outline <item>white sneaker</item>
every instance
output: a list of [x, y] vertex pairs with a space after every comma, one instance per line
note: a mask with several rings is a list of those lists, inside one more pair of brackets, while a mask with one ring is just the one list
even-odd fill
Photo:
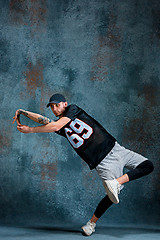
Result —
[[86, 225], [82, 226], [82, 229], [85, 234], [85, 235], [89, 236], [94, 232], [95, 232], [96, 223], [89, 221], [88, 221]]
[[121, 185], [116, 179], [112, 180], [105, 180], [105, 186], [108, 196], [113, 203], [118, 204], [119, 202], [118, 194], [120, 193], [120, 189]]

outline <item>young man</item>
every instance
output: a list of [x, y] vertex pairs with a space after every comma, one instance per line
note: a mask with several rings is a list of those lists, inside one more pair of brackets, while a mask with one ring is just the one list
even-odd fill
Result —
[[[57, 121], [53, 121], [41, 115], [20, 109], [16, 111], [13, 123], [17, 120], [17, 128], [20, 132], [25, 133], [54, 132], [66, 138], [77, 153], [89, 166], [91, 170], [95, 168], [102, 181], [107, 194], [99, 203], [92, 217], [82, 229], [85, 234], [89, 236], [94, 232], [95, 232], [96, 222], [113, 203], [118, 204], [119, 200], [118, 195], [123, 187], [124, 183], [137, 179], [152, 172], [154, 168], [152, 162], [139, 154], [129, 150], [119, 145], [114, 137], [110, 134], [93, 118], [84, 111], [84, 110], [73, 104], [68, 106], [68, 104], [64, 96], [60, 94], [54, 94], [50, 99], [46, 107], [50, 107], [55, 116], [59, 118]], [[31, 127], [21, 124], [19, 119], [20, 113], [38, 123], [44, 124], [41, 126], [35, 127]], [[125, 174], [123, 176], [123, 168], [125, 167], [130, 170]]]

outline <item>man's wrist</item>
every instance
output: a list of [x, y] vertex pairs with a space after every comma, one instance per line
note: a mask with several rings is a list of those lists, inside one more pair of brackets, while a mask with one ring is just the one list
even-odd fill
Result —
[[18, 114], [19, 112], [18, 116], [19, 115], [24, 111], [22, 109], [18, 109]]
[[34, 133], [34, 127], [30, 127], [30, 133]]

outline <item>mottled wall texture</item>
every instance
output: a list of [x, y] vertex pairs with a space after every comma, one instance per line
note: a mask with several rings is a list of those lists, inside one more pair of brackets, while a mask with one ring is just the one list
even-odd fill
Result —
[[[74, 103], [83, 108], [96, 119], [123, 145], [144, 155], [154, 162], [155, 170], [151, 175], [127, 184], [120, 197], [120, 204], [112, 206], [99, 222], [99, 224], [124, 224], [128, 223], [158, 225], [160, 224], [160, 173], [159, 122], [158, 118], [160, 97], [160, 80], [160, 4], [159, 0], [19, 0], [0, 0], [0, 103], [1, 113], [0, 136], [0, 151], [1, 155], [0, 164], [0, 223], [20, 223], [33, 224], [48, 223], [52, 225], [62, 223], [80, 224], [86, 222], [92, 215], [98, 203], [105, 194], [102, 184], [95, 170], [90, 171], [88, 167], [74, 151], [65, 139], [53, 133], [22, 134], [16, 128], [16, 124], [12, 126], [12, 119], [16, 110], [20, 108], [38, 113], [56, 119], [49, 108], [45, 108], [49, 98], [54, 93], [59, 92], [65, 95], [69, 103]], [[22, 116], [22, 123], [32, 126], [39, 125]]]

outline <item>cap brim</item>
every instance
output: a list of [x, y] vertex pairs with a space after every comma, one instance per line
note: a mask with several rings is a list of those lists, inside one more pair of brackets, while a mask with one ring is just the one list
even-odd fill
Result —
[[57, 100], [50, 102], [47, 104], [47, 109], [49, 107], [51, 103], [59, 103], [59, 101], [55, 101]]

